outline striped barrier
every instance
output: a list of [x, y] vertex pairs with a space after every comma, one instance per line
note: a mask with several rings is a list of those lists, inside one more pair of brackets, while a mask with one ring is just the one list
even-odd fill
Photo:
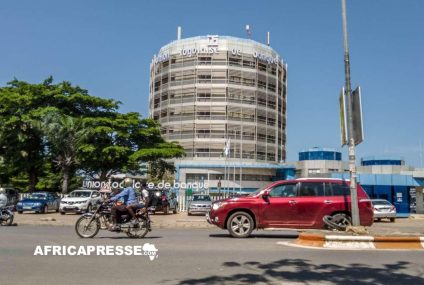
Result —
[[295, 244], [302, 246], [318, 247], [330, 249], [355, 249], [359, 250], [389, 249], [414, 250], [420, 250], [424, 249], [424, 237], [414, 236], [360, 236], [338, 235], [310, 234], [312, 233], [301, 233], [297, 239]]

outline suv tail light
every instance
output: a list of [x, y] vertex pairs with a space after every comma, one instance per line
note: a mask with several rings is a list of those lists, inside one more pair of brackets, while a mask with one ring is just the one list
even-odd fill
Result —
[[375, 209], [374, 208], [372, 204], [371, 201], [364, 199], [362, 199], [358, 202], [364, 203], [366, 208], [371, 208]]
[[392, 211], [396, 211], [396, 207], [394, 206], [392, 206], [390, 210]]

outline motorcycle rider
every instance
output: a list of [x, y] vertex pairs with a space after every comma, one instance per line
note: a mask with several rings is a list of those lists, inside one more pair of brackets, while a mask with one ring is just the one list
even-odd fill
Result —
[[122, 198], [123, 200], [123, 204], [115, 204], [111, 209], [112, 225], [111, 230], [114, 231], [118, 230], [117, 223], [117, 214], [121, 215], [123, 213], [128, 211], [132, 218], [131, 223], [134, 225], [138, 224], [134, 214], [133, 207], [137, 204], [137, 200], [135, 192], [133, 187], [133, 179], [126, 177], [123, 182], [125, 188], [119, 193], [111, 197], [108, 201], [115, 201]]
[[0, 208], [2, 208], [6, 207], [8, 203], [8, 199], [6, 195], [6, 192], [4, 188], [0, 188]]

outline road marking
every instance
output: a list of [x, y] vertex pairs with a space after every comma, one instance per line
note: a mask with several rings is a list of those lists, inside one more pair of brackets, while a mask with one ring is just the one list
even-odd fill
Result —
[[374, 243], [371, 241], [340, 241], [330, 240], [325, 242], [323, 246], [324, 248], [341, 249], [346, 249], [353, 250], [358, 249], [356, 250], [369, 249], [375, 249]]
[[421, 246], [424, 248], [424, 237], [420, 237]]

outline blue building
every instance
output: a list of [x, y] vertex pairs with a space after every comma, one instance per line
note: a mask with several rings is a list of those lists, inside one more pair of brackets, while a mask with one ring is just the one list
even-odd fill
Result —
[[331, 148], [326, 148], [314, 147], [314, 148], [303, 150], [299, 153], [299, 161], [314, 160], [330, 160], [341, 161], [342, 157], [342, 156], [341, 152]]
[[[371, 157], [366, 157], [361, 159], [361, 164], [358, 168], [358, 181], [371, 198], [385, 199], [391, 202], [397, 209], [398, 217], [409, 217], [411, 210], [411, 205], [415, 203], [417, 190], [421, 193], [424, 185], [424, 176], [422, 171], [416, 170], [413, 167], [405, 165], [404, 160], [398, 157], [376, 156]], [[349, 179], [349, 173], [340, 174], [334, 173], [331, 176], [340, 178]]]
[[[382, 156], [371, 156], [362, 158], [360, 164], [357, 169], [358, 175], [358, 181], [370, 197], [375, 198], [386, 199], [395, 205], [399, 217], [406, 217], [410, 215], [411, 209], [411, 205], [417, 204], [417, 213], [424, 212], [423, 192], [424, 186], [424, 169], [419, 169], [406, 165], [404, 160], [400, 157]], [[295, 162], [296, 173], [296, 177], [330, 177], [346, 179], [350, 179], [349, 167], [348, 162], [342, 160], [342, 153], [336, 149], [328, 148], [315, 147], [299, 152], [299, 161]]]
[[303, 150], [299, 152], [299, 160], [295, 162], [296, 168], [296, 177], [330, 177], [332, 173], [348, 173], [349, 171], [348, 163], [343, 161], [341, 152], [335, 149], [331, 148], [314, 147], [309, 149]]

